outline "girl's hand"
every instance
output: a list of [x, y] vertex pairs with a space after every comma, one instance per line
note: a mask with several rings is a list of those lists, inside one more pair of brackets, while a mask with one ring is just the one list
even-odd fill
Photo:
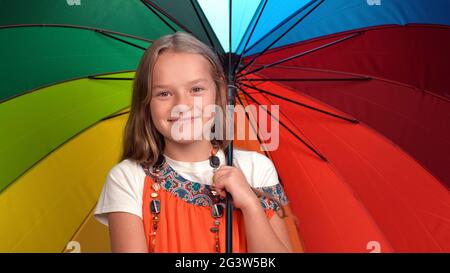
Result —
[[233, 198], [233, 203], [236, 208], [239, 208], [244, 211], [248, 209], [253, 208], [256, 206], [261, 206], [258, 198], [251, 188], [244, 175], [241, 170], [235, 167], [223, 165], [216, 171], [213, 177], [213, 183], [215, 190], [219, 193], [221, 197], [225, 197], [227, 191], [231, 194]]

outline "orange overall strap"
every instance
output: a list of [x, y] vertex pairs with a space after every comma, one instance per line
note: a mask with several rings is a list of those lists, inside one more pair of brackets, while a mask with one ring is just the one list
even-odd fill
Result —
[[143, 192], [142, 213], [143, 222], [144, 226], [145, 236], [149, 251], [150, 253], [151, 249], [150, 235], [152, 231], [152, 215], [150, 209], [151, 196], [150, 195], [151, 191], [151, 187], [154, 182], [152, 178], [147, 175], [145, 177]]

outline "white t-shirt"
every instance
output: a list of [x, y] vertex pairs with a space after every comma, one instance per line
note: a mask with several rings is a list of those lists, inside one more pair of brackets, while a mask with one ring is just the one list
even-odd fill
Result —
[[[138, 216], [142, 219], [142, 202], [145, 174], [141, 166], [137, 162], [127, 159], [122, 161], [113, 167], [108, 174], [95, 210], [94, 214], [97, 220], [103, 224], [108, 225], [107, 213], [114, 212], [127, 212]], [[273, 186], [279, 183], [278, 177], [274, 166], [271, 160], [265, 156], [257, 152], [234, 149], [233, 165], [241, 169], [249, 184], [255, 188]], [[213, 172], [208, 160], [197, 162], [187, 162], [177, 161], [164, 155], [167, 162], [177, 173], [188, 180], [204, 184], [212, 185]], [[217, 155], [220, 159], [221, 165], [226, 165], [226, 159], [223, 151], [219, 150]]]

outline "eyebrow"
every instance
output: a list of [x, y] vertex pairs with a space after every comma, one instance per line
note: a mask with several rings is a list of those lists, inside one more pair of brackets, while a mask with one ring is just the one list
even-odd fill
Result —
[[[199, 78], [201, 79], [196, 79], [189, 82], [188, 83], [189, 85], [201, 82], [205, 82], [208, 80], [205, 78]], [[169, 85], [160, 84], [158, 85], [154, 85], [153, 88], [166, 88], [171, 86]]]

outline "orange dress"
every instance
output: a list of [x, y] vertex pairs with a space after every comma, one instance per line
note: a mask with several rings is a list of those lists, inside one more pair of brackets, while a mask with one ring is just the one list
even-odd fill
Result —
[[[167, 164], [163, 164], [161, 180], [159, 184], [161, 188], [157, 193], [160, 201], [160, 208], [159, 219], [156, 232], [154, 252], [200, 253], [215, 252], [215, 233], [210, 231], [214, 220], [211, 214], [212, 201], [210, 197], [211, 186], [187, 180], [180, 175]], [[151, 235], [153, 231], [152, 213], [150, 207], [150, 203], [154, 198], [150, 195], [155, 192], [152, 186], [155, 182], [155, 178], [146, 167], [142, 166], [146, 174], [144, 184], [142, 213], [147, 243], [150, 252], [152, 252]], [[245, 225], [242, 213], [238, 208], [233, 210], [233, 229], [232, 237], [233, 253], [243, 253], [247, 252]], [[259, 189], [278, 199], [283, 206], [287, 204], [287, 199], [280, 184], [269, 187], [263, 187]], [[260, 200], [269, 220], [279, 208], [276, 203], [262, 196]], [[225, 252], [225, 209], [223, 215], [220, 219], [219, 237], [220, 252]]]

